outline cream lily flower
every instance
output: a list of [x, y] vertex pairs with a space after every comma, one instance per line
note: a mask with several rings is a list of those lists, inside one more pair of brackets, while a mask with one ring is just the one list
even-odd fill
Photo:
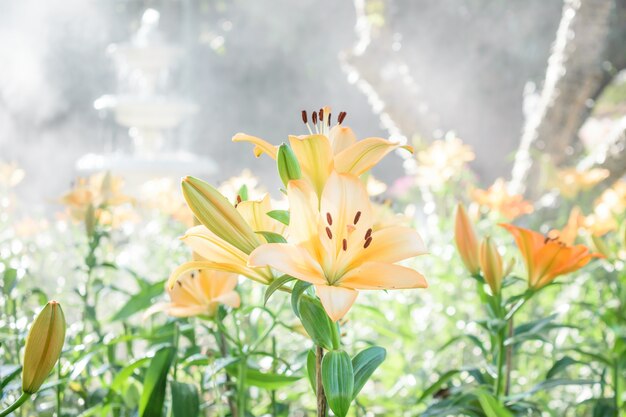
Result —
[[[258, 282], [265, 284], [272, 283], [274, 276], [269, 268], [255, 268], [248, 266], [248, 254], [220, 237], [203, 225], [190, 228], [181, 239], [188, 246], [203, 259], [184, 263], [173, 271], [168, 281], [168, 287], [172, 288], [180, 277], [190, 271], [200, 269], [211, 269], [239, 274]], [[267, 193], [260, 201], [243, 201], [237, 204], [237, 211], [254, 232], [271, 232], [281, 234], [286, 226], [270, 217], [266, 213], [272, 210], [270, 198]], [[267, 242], [262, 235], [257, 236], [261, 242]]]
[[219, 304], [223, 304], [233, 307], [239, 307], [241, 301], [238, 293], [234, 290], [238, 281], [238, 275], [234, 273], [208, 269], [201, 269], [187, 272], [178, 278], [173, 286], [166, 286], [171, 302], [162, 306], [166, 313], [175, 317], [210, 316], [214, 315]]
[[[330, 121], [324, 119], [324, 113], [330, 118], [329, 109], [325, 108], [319, 111], [321, 121], [317, 123], [318, 118], [316, 112], [314, 119], [315, 134], [299, 136], [289, 135], [289, 142], [300, 164], [304, 178], [311, 182], [318, 196], [322, 193], [325, 183], [332, 171], [360, 176], [369, 170], [393, 150], [401, 147], [412, 151], [411, 147], [392, 142], [383, 138], [371, 137], [358, 141], [353, 131], [339, 122], [333, 127], [329, 129]], [[254, 153], [257, 158], [264, 153], [268, 154], [271, 158], [276, 159], [278, 147], [258, 137], [242, 133], [238, 133], [231, 139], [235, 142], [249, 142], [254, 144]], [[306, 117], [302, 117], [306, 124]]]
[[290, 205], [289, 243], [273, 243], [259, 246], [250, 254], [249, 265], [257, 267], [268, 266], [314, 285], [317, 293], [327, 313], [334, 322], [341, 319], [351, 307], [358, 295], [358, 290], [421, 288], [428, 287], [425, 278], [414, 270], [394, 263], [426, 253], [424, 244], [417, 232], [411, 228], [395, 226], [374, 231], [372, 208], [365, 187], [356, 176], [332, 172], [323, 190], [320, 203], [311, 184], [302, 180], [291, 180], [288, 185], [288, 197]]

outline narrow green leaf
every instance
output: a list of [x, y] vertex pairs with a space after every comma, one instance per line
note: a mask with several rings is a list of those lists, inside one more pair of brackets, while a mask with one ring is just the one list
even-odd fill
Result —
[[298, 304], [299, 300], [302, 295], [312, 284], [304, 281], [298, 280], [294, 285], [292, 289], [291, 298], [291, 305], [293, 310], [297, 317], [300, 317], [300, 314], [298, 310]]
[[255, 233], [262, 235], [268, 243], [287, 243], [286, 239], [281, 235], [277, 233], [266, 231], [259, 231]]
[[330, 319], [319, 301], [310, 297], [300, 297], [298, 304], [298, 309], [301, 321], [305, 329], [316, 345], [321, 346], [327, 350], [331, 350], [333, 346], [332, 335], [332, 328], [335, 324]]
[[264, 299], [264, 305], [266, 305], [271, 295], [281, 287], [291, 281], [295, 280], [295, 278], [288, 275], [284, 275], [277, 278], [273, 281], [268, 286], [265, 292]]
[[353, 398], [354, 386], [354, 373], [351, 360], [349, 356], [346, 352], [337, 350], [338, 351], [329, 351], [324, 357], [322, 361], [322, 382], [329, 406], [337, 417], [345, 417], [349, 410]]
[[[258, 369], [256, 369], [249, 366], [245, 369], [245, 381], [247, 385], [269, 390], [276, 390], [290, 385], [301, 379], [302, 377], [298, 375], [290, 375], [268, 372], [263, 372]], [[226, 367], [227, 372], [232, 376], [236, 378], [239, 376], [239, 367], [233, 364]]]
[[512, 413], [503, 405], [499, 403], [497, 399], [492, 395], [484, 391], [479, 391], [477, 395], [479, 402], [482, 408], [485, 413], [486, 417], [514, 417]]
[[385, 359], [386, 355], [386, 351], [384, 348], [376, 346], [372, 346], [358, 353], [352, 360], [352, 365], [354, 373], [354, 383], [353, 400], [357, 396], [372, 374]]
[[131, 297], [122, 308], [113, 315], [109, 320], [114, 321], [124, 320], [139, 312], [143, 311], [152, 305], [154, 298], [160, 295], [164, 292], [165, 280], [163, 280], [150, 285]]
[[290, 215], [289, 211], [283, 210], [273, 210], [266, 213], [268, 216], [286, 225], [289, 225], [290, 219]]
[[546, 373], [546, 379], [550, 379], [561, 373], [568, 367], [574, 364], [581, 363], [574, 359], [569, 356], [565, 356], [560, 359], [556, 361], [550, 370]]
[[453, 369], [455, 370], [450, 370], [441, 375], [437, 381], [432, 384], [425, 390], [417, 401], [418, 404], [422, 402], [436, 392], [447, 382], [451, 379], [456, 375], [462, 372], [462, 369]]
[[175, 351], [171, 346], [157, 351], [151, 361], [143, 382], [143, 390], [139, 405], [139, 417], [162, 417], [167, 384], [167, 376], [174, 357]]
[[172, 397], [172, 417], [198, 417], [200, 412], [200, 404], [198, 390], [194, 384], [183, 383], [175, 381], [171, 381], [170, 385]]
[[8, 383], [10, 382], [21, 373], [22, 369], [21, 365], [0, 365], [0, 391], [5, 388]]
[[310, 349], [307, 354], [307, 363], [306, 361], [307, 368], [307, 372], [308, 378], [314, 393], [316, 393], [317, 389], [316, 378], [316, 356], [315, 349]]
[[118, 394], [122, 394], [123, 388], [126, 382], [133, 374], [136, 369], [142, 366], [150, 361], [150, 358], [142, 358], [126, 366], [117, 372], [113, 380], [110, 385], [110, 389], [118, 393]]
[[204, 378], [205, 384], [213, 378], [218, 372], [239, 361], [239, 358], [235, 357], [226, 357], [222, 358], [217, 358], [207, 369], [205, 373]]
[[8, 296], [14, 288], [17, 281], [17, 270], [13, 268], [8, 268], [4, 271], [3, 278], [3, 292], [5, 296]]

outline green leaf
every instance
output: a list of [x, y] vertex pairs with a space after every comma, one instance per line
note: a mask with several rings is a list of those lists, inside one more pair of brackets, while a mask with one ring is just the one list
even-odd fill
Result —
[[292, 289], [291, 298], [291, 305], [293, 310], [297, 317], [300, 317], [300, 314], [298, 310], [298, 304], [299, 300], [302, 295], [312, 284], [304, 281], [298, 280], [294, 285]]
[[150, 361], [150, 358], [142, 358], [126, 366], [119, 371], [115, 376], [113, 380], [110, 385], [110, 389], [118, 393], [118, 394], [122, 394], [123, 389], [126, 381], [131, 377], [136, 369], [142, 366]]
[[139, 312], [143, 311], [153, 304], [153, 299], [164, 292], [165, 280], [162, 280], [150, 285], [131, 297], [121, 309], [110, 318], [110, 321], [115, 321], [124, 320]]
[[305, 329], [315, 344], [331, 351], [333, 347], [332, 328], [335, 324], [329, 318], [320, 302], [318, 300], [308, 297], [300, 297], [298, 304], [298, 309], [301, 321]]
[[259, 232], [254, 232], [261, 235], [262, 235], [268, 243], [287, 243], [286, 239], [281, 235], [277, 233], [266, 231], [257, 231]]
[[317, 391], [316, 376], [316, 356], [315, 349], [310, 349], [307, 354], [307, 362], [306, 362], [308, 378], [314, 393], [318, 392]]
[[436, 392], [447, 382], [455, 376], [463, 371], [463, 369], [453, 369], [455, 370], [450, 370], [441, 375], [437, 381], [436, 381], [425, 390], [417, 401], [418, 404], [422, 402], [427, 398], [428, 398]]
[[498, 402], [498, 400], [492, 395], [484, 391], [479, 391], [477, 394], [478, 399], [482, 408], [485, 413], [486, 417], [514, 417], [512, 413], [508, 409]]
[[337, 417], [346, 417], [353, 398], [354, 386], [354, 373], [351, 360], [348, 354], [343, 351], [337, 350], [335, 351], [330, 351], [323, 357], [322, 364], [322, 382], [329, 406]]
[[550, 370], [546, 373], [546, 379], [550, 379], [563, 372], [569, 366], [574, 364], [581, 363], [580, 362], [568, 356], [564, 356], [564, 357], [556, 361]]
[[199, 416], [200, 410], [200, 404], [198, 390], [194, 384], [183, 383], [175, 381], [171, 381], [170, 385], [172, 397], [172, 417], [195, 417]]
[[205, 373], [204, 378], [205, 384], [218, 373], [218, 372], [239, 361], [239, 358], [235, 357], [226, 357], [222, 358], [217, 358], [207, 369]]
[[386, 351], [384, 348], [376, 346], [371, 346], [357, 354], [352, 360], [352, 365], [354, 373], [354, 383], [353, 400], [357, 396], [372, 374], [385, 359], [386, 355]]
[[0, 368], [0, 393], [4, 389], [9, 382], [10, 382], [21, 373], [22, 369], [21, 365], [2, 365]]
[[285, 210], [273, 210], [266, 213], [268, 216], [286, 225], [289, 225], [290, 219], [290, 215], [289, 211]]
[[168, 347], [157, 351], [151, 361], [143, 382], [143, 390], [139, 405], [139, 417], [162, 417], [163, 411], [163, 407], [166, 391], [168, 372], [173, 360], [175, 352], [174, 348]]
[[15, 286], [17, 282], [17, 270], [13, 268], [8, 268], [4, 271], [3, 278], [3, 292], [5, 296], [8, 296]]
[[[253, 386], [268, 390], [276, 390], [290, 385], [301, 379], [303, 377], [296, 375], [290, 375], [268, 372], [263, 372], [257, 369], [247, 366], [245, 370], [245, 381], [246, 385]], [[226, 369], [229, 374], [234, 377], [239, 377], [239, 367], [235, 365], [229, 365]]]
[[277, 278], [269, 284], [265, 292], [264, 299], [264, 305], [266, 305], [271, 295], [281, 287], [291, 281], [295, 280], [295, 278], [291, 276], [287, 275], [283, 275]]

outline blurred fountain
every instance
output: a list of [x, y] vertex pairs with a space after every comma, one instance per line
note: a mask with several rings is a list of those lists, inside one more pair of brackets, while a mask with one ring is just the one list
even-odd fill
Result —
[[178, 177], [190, 174], [205, 177], [213, 173], [216, 167], [212, 159], [197, 156], [181, 150], [171, 151], [177, 144], [168, 143], [165, 133], [178, 127], [186, 117], [196, 113], [197, 107], [192, 103], [172, 93], [169, 83], [170, 74], [182, 55], [183, 50], [180, 46], [167, 43], [159, 29], [160, 12], [153, 9], [146, 9], [142, 17], [140, 26], [128, 43], [112, 44], [107, 48], [107, 52], [114, 61], [117, 71], [117, 93], [104, 95], [94, 101], [94, 108], [105, 116], [112, 115], [116, 123], [128, 129], [128, 134], [132, 142], [131, 151], [114, 150], [100, 154], [86, 154], [75, 163], [80, 175], [84, 175], [102, 171], [110, 171], [126, 178], [131, 184], [137, 184], [156, 177]]

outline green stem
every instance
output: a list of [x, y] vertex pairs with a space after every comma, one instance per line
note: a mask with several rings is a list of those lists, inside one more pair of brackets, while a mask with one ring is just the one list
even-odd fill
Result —
[[30, 394], [23, 392], [21, 396], [11, 405], [7, 408], [4, 411], [0, 412], [0, 417], [4, 417], [7, 416], [17, 409], [25, 402], [30, 398], [31, 394]]
[[327, 417], [327, 402], [322, 382], [322, 361], [324, 354], [324, 349], [320, 346], [316, 346], [316, 391], [317, 417]]
[[614, 368], [614, 386], [615, 406], [617, 414], [617, 417], [620, 417], [622, 414], [620, 401], [622, 396], [621, 390], [620, 377], [621, 379], [620, 370], [620, 359], [616, 357]]
[[497, 376], [495, 382], [495, 394], [497, 399], [499, 399], [502, 393], [504, 368], [505, 350], [504, 342], [505, 340], [505, 329], [498, 330], [497, 340], [498, 338], [497, 369]]
[[242, 351], [242, 355], [239, 361], [239, 370], [237, 382], [237, 391], [238, 409], [240, 417], [245, 417], [246, 413], [246, 370], [247, 358]]
[[339, 349], [341, 345], [340, 338], [340, 332], [339, 323], [337, 322], [331, 325], [332, 329], [332, 333], [331, 333], [333, 349], [337, 350], [338, 349]]

